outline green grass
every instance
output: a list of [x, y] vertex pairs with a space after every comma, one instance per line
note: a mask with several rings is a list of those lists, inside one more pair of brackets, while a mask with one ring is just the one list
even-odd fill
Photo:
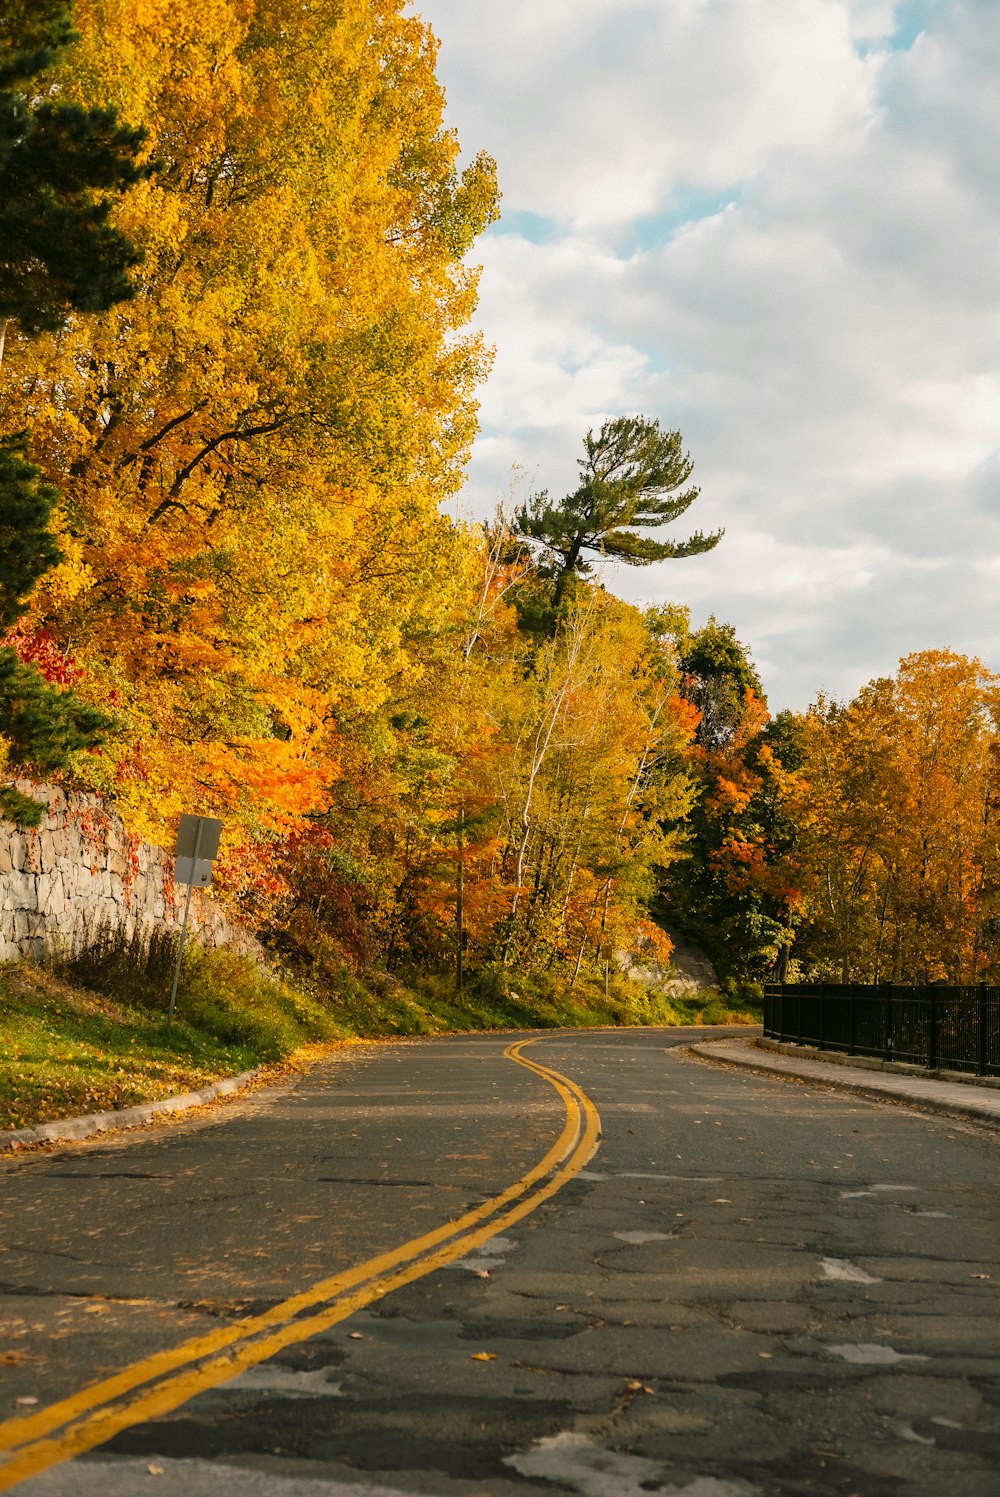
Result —
[[734, 1009], [715, 993], [684, 1001], [643, 990], [621, 976], [612, 976], [606, 993], [603, 978], [583, 978], [572, 987], [548, 974], [514, 975], [496, 969], [475, 975], [459, 996], [448, 973], [354, 974], [326, 971], [321, 991], [308, 979], [292, 983], [234, 952], [188, 949], [172, 1028], [165, 1025], [172, 964], [172, 943], [164, 938], [147, 950], [105, 937], [76, 958], [38, 965], [27, 961], [0, 966], [0, 1130], [79, 1114], [120, 1108], [203, 1086], [210, 1081], [261, 1066], [295, 1064], [314, 1047], [351, 1039], [501, 1029], [591, 1026], [755, 1023], [760, 1015], [746, 1008]]
[[460, 998], [455, 992], [450, 974], [405, 973], [408, 994], [421, 1002], [430, 1022], [417, 1032], [479, 1029], [657, 1025], [662, 1026], [758, 1023], [761, 1016], [746, 1004], [736, 1008], [712, 991], [701, 994], [697, 999], [683, 1000], [643, 988], [621, 974], [612, 974], [606, 990], [603, 976], [583, 976], [571, 987], [566, 978], [547, 973], [519, 974], [493, 969], [474, 975]]
[[390, 974], [369, 971], [363, 980], [344, 974], [335, 979], [327, 967], [324, 982], [335, 989], [334, 1007], [342, 1034], [367, 1038], [502, 1029], [639, 1025], [759, 1024], [760, 1012], [752, 1001], [731, 1001], [713, 991], [686, 1000], [643, 989], [621, 974], [612, 975], [605, 993], [604, 978], [583, 976], [571, 988], [567, 978], [545, 973], [521, 974], [493, 968], [471, 975], [461, 995], [456, 992], [452, 974], [416, 969]]
[[164, 1010], [82, 987], [65, 974], [25, 962], [0, 967], [0, 1129], [9, 1129], [78, 1114], [115, 1109], [185, 1091], [264, 1064], [279, 1063], [304, 1046], [335, 1039], [342, 1032], [327, 1009], [278, 980], [261, 975], [253, 963], [224, 952], [198, 954], [187, 964], [174, 1023], [168, 1030]]

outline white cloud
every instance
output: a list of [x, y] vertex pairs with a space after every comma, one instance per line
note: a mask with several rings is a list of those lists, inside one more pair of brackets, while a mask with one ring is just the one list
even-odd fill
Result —
[[[639, 600], [670, 596], [732, 621], [754, 648], [774, 705], [802, 705], [821, 683], [848, 693], [907, 650], [942, 645], [992, 652], [986, 662], [1000, 668], [994, 576], [982, 559], [1000, 548], [997, 453], [1000, 443], [1000, 257], [995, 253], [1000, 223], [993, 162], [1000, 125], [1000, 7], [990, 0], [926, 0], [924, 32], [893, 49], [894, 24], [905, 12], [887, 0], [702, 0], [515, 3], [484, 16], [458, 0], [430, 0], [427, 17], [444, 38], [441, 65], [463, 143], [498, 155], [508, 211], [546, 217], [555, 231], [538, 244], [515, 233], [490, 234], [478, 247], [484, 266], [479, 323], [498, 348], [467, 498], [484, 509], [518, 462], [556, 494], [573, 485], [581, 434], [607, 415], [640, 410], [682, 430], [704, 492], [691, 514], [693, 527], [726, 526], [726, 539], [711, 556], [614, 577], [615, 589]], [[685, 201], [694, 205], [689, 224], [669, 219]], [[723, 190], [719, 205], [696, 202], [710, 188]]]
[[680, 188], [721, 188], [761, 170], [770, 153], [790, 142], [824, 142], [834, 133], [861, 128], [871, 109], [871, 72], [853, 48], [848, 10], [837, 0], [784, 0], [781, 5], [753, 0], [729, 0], [722, 5], [696, 0], [590, 0], [508, 0], [502, 7], [470, 7], [465, 0], [431, 0], [424, 13], [445, 40], [442, 65], [455, 120], [470, 121], [499, 160], [505, 195], [518, 208], [585, 230], [607, 230], [660, 210]]

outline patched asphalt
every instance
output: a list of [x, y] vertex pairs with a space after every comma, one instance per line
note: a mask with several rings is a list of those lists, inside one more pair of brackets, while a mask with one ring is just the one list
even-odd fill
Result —
[[[684, 1052], [689, 1032], [627, 1030], [548, 1034], [529, 1053], [579, 1082], [601, 1110], [604, 1143], [586, 1170], [534, 1214], [463, 1261], [411, 1283], [339, 1325], [16, 1489], [30, 1495], [240, 1497], [477, 1497], [566, 1492], [588, 1497], [637, 1497], [646, 1491], [697, 1497], [940, 1497], [996, 1497], [1000, 1489], [1000, 1136], [977, 1126], [811, 1086], [715, 1067]], [[515, 1180], [555, 1139], [563, 1110], [550, 1086], [502, 1059], [503, 1038], [486, 1036], [374, 1046], [313, 1073], [291, 1089], [237, 1103], [216, 1120], [3, 1164], [3, 1349], [0, 1392], [11, 1415], [24, 1395], [47, 1402], [118, 1367], [429, 1229]]]

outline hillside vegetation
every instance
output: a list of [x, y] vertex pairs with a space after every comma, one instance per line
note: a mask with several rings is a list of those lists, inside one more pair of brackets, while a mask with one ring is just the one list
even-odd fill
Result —
[[16, 963], [0, 967], [0, 1021], [5, 1042], [0, 1055], [0, 1131], [96, 1111], [113, 1110], [195, 1089], [224, 1076], [264, 1067], [264, 1080], [308, 1063], [334, 1045], [393, 1036], [570, 1025], [733, 1023], [752, 1021], [753, 1014], [729, 1009], [712, 995], [687, 1003], [644, 992], [616, 976], [606, 991], [596, 980], [569, 994], [543, 982], [522, 994], [481, 987], [458, 1000], [450, 983], [426, 979], [415, 986], [377, 973], [366, 983], [345, 974], [336, 1001], [319, 998], [229, 952], [192, 949], [185, 961], [174, 1023], [169, 1029], [165, 1021], [172, 969], [172, 942], [155, 943], [137, 967], [135, 948], [111, 942], [62, 964]]

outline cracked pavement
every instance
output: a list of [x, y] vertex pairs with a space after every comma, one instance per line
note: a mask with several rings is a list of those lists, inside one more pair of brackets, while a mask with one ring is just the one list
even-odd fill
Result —
[[[560, 1492], [589, 1497], [812, 1497], [995, 1497], [1000, 1488], [1000, 1135], [983, 1128], [822, 1088], [718, 1068], [684, 1053], [692, 1031], [549, 1032], [529, 1053], [582, 1084], [602, 1114], [604, 1143], [585, 1171], [505, 1235], [160, 1418], [125, 1430], [99, 1449], [21, 1484], [25, 1497], [129, 1497], [148, 1490], [157, 1497], [404, 1497], [533, 1497]], [[295, 1084], [179, 1125], [3, 1162], [1, 1398], [8, 1418], [25, 1396], [46, 1403], [108, 1372], [429, 1229], [511, 1182], [543, 1153], [560, 1129], [563, 1109], [550, 1086], [501, 1059], [506, 1037], [480, 1036], [374, 1045], [332, 1060]]]

